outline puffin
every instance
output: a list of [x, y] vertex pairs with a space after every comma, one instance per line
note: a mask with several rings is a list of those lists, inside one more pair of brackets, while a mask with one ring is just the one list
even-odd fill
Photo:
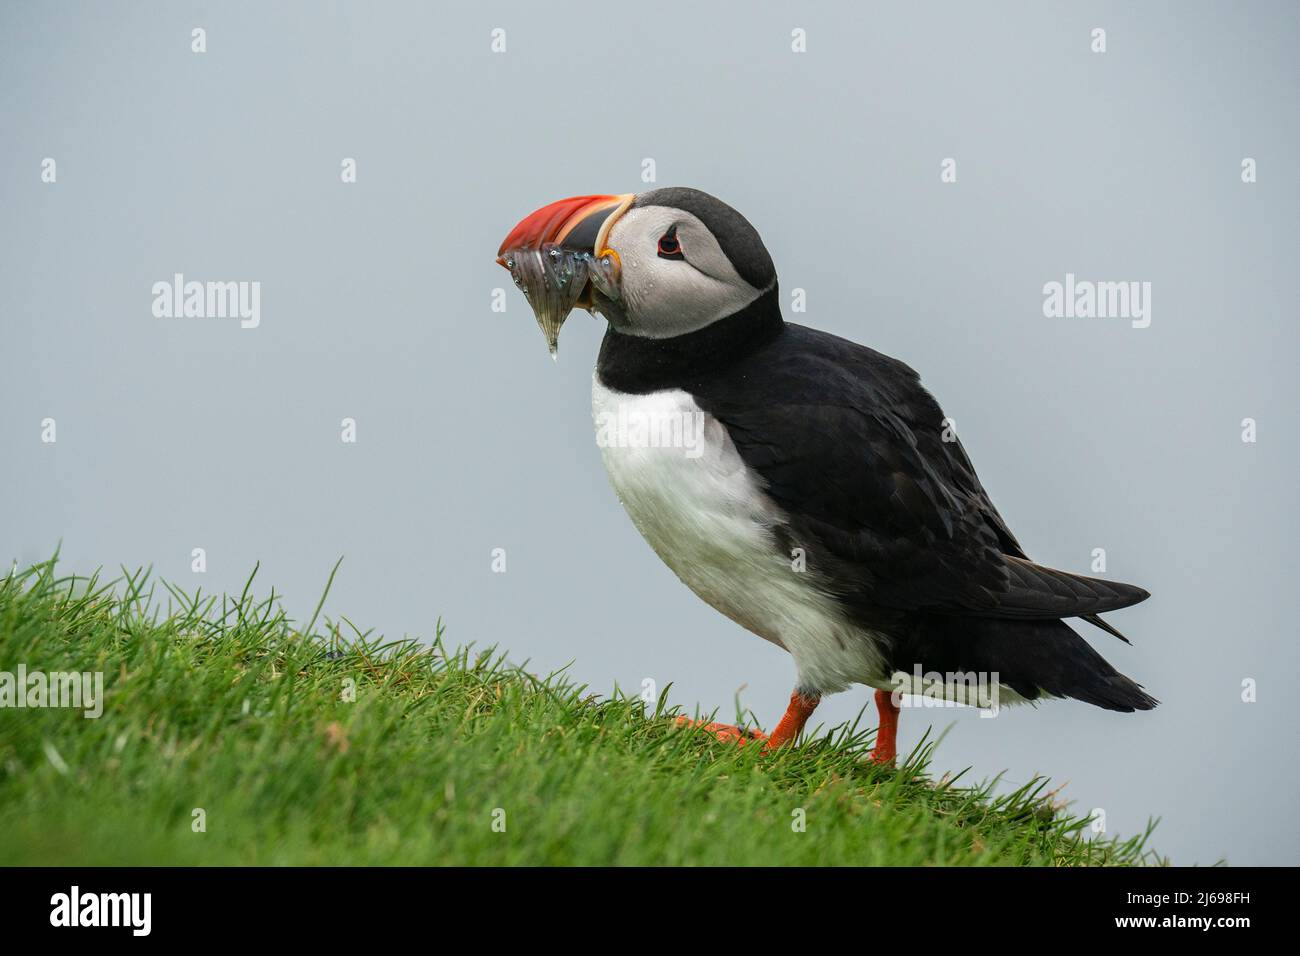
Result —
[[743, 628], [790, 653], [796, 678], [786, 710], [771, 733], [708, 721], [687, 721], [722, 739], [774, 749], [796, 742], [822, 697], [860, 684], [872, 690], [880, 721], [869, 760], [887, 766], [896, 762], [898, 715], [911, 694], [985, 708], [1066, 697], [1123, 714], [1149, 710], [1159, 702], [1114, 668], [1066, 621], [1075, 618], [1129, 643], [1101, 614], [1139, 603], [1150, 595], [1141, 587], [1045, 567], [1031, 560], [1000, 515], [940, 406], [910, 366], [870, 348], [782, 318], [775, 265], [757, 231], [739, 211], [698, 188], [670, 187], [634, 194], [591, 194], [551, 202], [520, 221], [501, 244], [496, 257], [524, 293], [555, 357], [560, 327], [573, 309], [584, 308], [608, 321], [593, 375], [592, 406], [601, 456], [613, 489], [641, 535], [688, 589]]

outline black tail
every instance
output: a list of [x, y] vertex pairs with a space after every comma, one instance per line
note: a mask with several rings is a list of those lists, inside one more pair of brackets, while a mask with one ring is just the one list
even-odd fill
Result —
[[1140, 685], [1117, 671], [1067, 624], [1059, 620], [999, 620], [927, 614], [915, 617], [910, 633], [896, 643], [892, 663], [895, 669], [911, 674], [918, 664], [923, 672], [997, 674], [997, 680], [1030, 700], [1046, 695], [1074, 698], [1108, 710], [1127, 712], [1153, 709], [1159, 702], [1144, 691]]

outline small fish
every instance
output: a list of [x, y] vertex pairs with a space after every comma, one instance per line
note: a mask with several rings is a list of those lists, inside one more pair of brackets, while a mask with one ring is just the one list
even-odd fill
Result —
[[547, 342], [552, 358], [556, 357], [560, 329], [574, 307], [606, 313], [621, 299], [619, 254], [605, 244], [610, 226], [634, 203], [635, 194], [614, 195], [598, 194], [570, 197], [544, 206], [517, 223], [497, 250], [497, 262], [510, 272], [516, 286], [524, 293]]
[[516, 285], [525, 295], [547, 342], [552, 357], [556, 357], [560, 328], [588, 288], [589, 266], [591, 259], [589, 254], [566, 250], [549, 242], [540, 249], [523, 249], [507, 250], [504, 254], [504, 263], [509, 270]]

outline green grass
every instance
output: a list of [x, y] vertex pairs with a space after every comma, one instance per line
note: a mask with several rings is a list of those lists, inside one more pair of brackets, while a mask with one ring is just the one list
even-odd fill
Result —
[[[0, 581], [0, 671], [103, 671], [104, 716], [93, 720], [72, 709], [0, 709], [0, 864], [608, 864], [1133, 865], [1155, 861], [1144, 835], [1127, 840], [1084, 840], [1085, 821], [1056, 804], [1043, 779], [1005, 795], [928, 773], [934, 748], [925, 745], [895, 772], [865, 763], [873, 730], [846, 726], [773, 755], [725, 744], [671, 722], [673, 711], [619, 695], [598, 697], [558, 675], [535, 677], [494, 650], [450, 649], [440, 628], [431, 646], [409, 640], [385, 643], [342, 622], [295, 627], [276, 598], [233, 597], [190, 595], [135, 571], [114, 582], [58, 576], [52, 560]], [[198, 807], [205, 813], [205, 832], [193, 829]], [[807, 824], [801, 833], [793, 826], [800, 810]]]

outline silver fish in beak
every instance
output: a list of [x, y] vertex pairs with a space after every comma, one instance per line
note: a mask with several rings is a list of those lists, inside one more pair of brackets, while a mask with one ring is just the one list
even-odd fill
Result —
[[632, 203], [635, 194], [578, 196], [552, 203], [532, 213], [515, 226], [498, 250], [497, 262], [509, 271], [516, 286], [525, 294], [553, 358], [557, 355], [559, 330], [574, 308], [594, 309], [597, 294], [615, 302], [619, 297], [619, 255], [604, 244], [611, 225]]

